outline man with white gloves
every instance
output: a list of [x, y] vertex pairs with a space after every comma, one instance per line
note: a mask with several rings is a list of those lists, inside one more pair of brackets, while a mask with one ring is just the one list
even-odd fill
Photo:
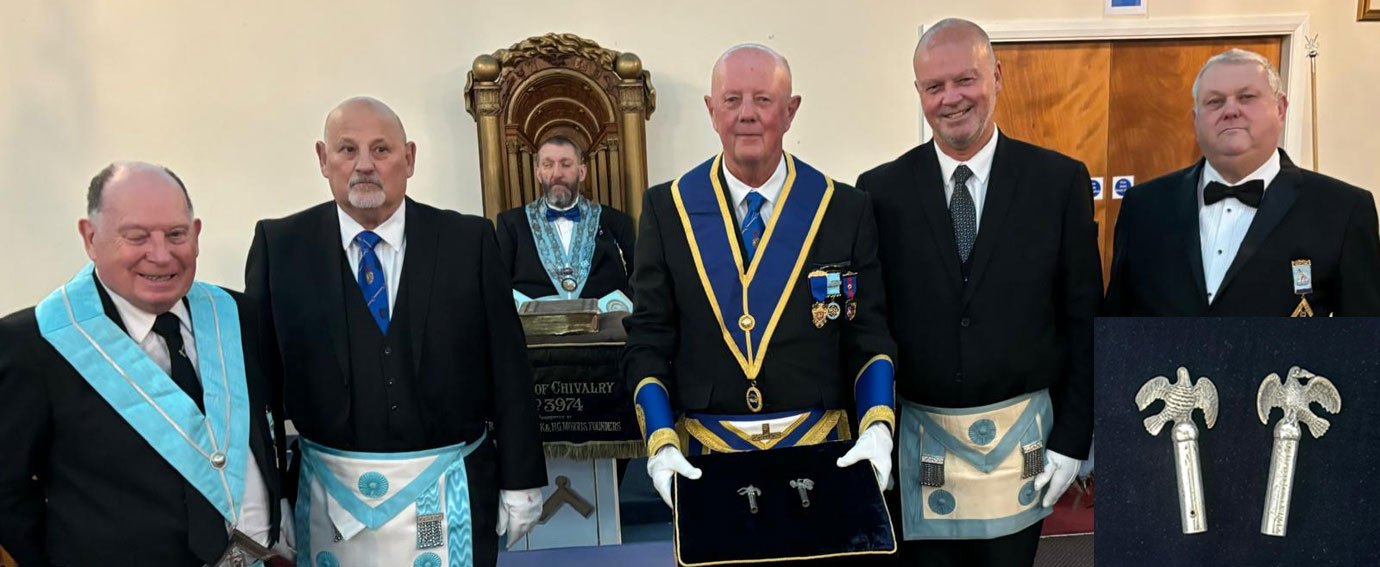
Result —
[[783, 149], [783, 138], [802, 100], [791, 92], [791, 70], [783, 57], [764, 45], [744, 44], [728, 49], [715, 64], [706, 105], [723, 151], [672, 182], [653, 187], [645, 192], [632, 285], [639, 302], [625, 322], [629, 336], [622, 364], [648, 446], [648, 471], [658, 492], [670, 506], [673, 475], [697, 480], [702, 474], [684, 456], [802, 446], [857, 437], [856, 445], [835, 464], [841, 468], [867, 461], [882, 488], [889, 482], [894, 425], [892, 357], [895, 347], [887, 329], [874, 219], [865, 195], [822, 174]]

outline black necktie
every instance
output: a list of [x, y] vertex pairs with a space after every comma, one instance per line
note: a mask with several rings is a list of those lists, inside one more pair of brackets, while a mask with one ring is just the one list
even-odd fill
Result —
[[1265, 189], [1263, 180], [1256, 179], [1233, 186], [1228, 186], [1216, 181], [1208, 183], [1204, 190], [1204, 205], [1210, 205], [1229, 197], [1234, 197], [1243, 204], [1252, 207], [1259, 207]]
[[953, 177], [954, 188], [950, 203], [950, 211], [953, 224], [956, 246], [961, 262], [967, 262], [971, 252], [976, 236], [976, 217], [975, 204], [967, 186], [968, 180], [972, 178], [974, 174], [966, 165], [959, 165], [954, 172]]
[[198, 408], [204, 411], [203, 398], [203, 391], [191, 362], [185, 352], [185, 347], [180, 330], [180, 323], [178, 317], [170, 312], [166, 312], [157, 316], [152, 330], [164, 339], [168, 348], [171, 365], [171, 378], [195, 403]]

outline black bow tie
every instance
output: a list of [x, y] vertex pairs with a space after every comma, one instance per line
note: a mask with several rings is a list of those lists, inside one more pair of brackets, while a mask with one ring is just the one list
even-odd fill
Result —
[[1256, 179], [1234, 186], [1228, 186], [1216, 181], [1211, 182], [1204, 188], [1204, 205], [1210, 205], [1229, 197], [1234, 197], [1245, 205], [1252, 207], [1259, 207], [1265, 188], [1263, 180]]

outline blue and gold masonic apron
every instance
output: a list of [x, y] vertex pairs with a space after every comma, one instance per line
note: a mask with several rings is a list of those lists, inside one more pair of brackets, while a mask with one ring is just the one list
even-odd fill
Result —
[[218, 287], [195, 281], [186, 296], [191, 316], [205, 413], [105, 312], [92, 274], [94, 267], [89, 264], [35, 307], [40, 333], [117, 413], [223, 516], [229, 529], [238, 528], [241, 516], [246, 474], [259, 474], [250, 470], [249, 429], [250, 409], [237, 308], [234, 298]]
[[901, 399], [899, 467], [904, 539], [990, 539], [1018, 532], [1050, 514], [1052, 509], [1040, 505], [1041, 493], [1034, 488], [1033, 478], [1045, 465], [1044, 443], [1052, 425], [1052, 406], [1047, 390], [1042, 390], [987, 406], [959, 409], [928, 407]]
[[471, 513], [465, 458], [487, 439], [482, 435], [479, 440], [435, 449], [402, 453], [368, 453], [336, 450], [300, 439], [301, 467], [298, 498], [294, 515], [298, 567], [331, 567], [367, 565], [412, 565], [416, 567], [469, 567], [473, 566]]
[[687, 414], [677, 427], [687, 455], [790, 447], [851, 438], [845, 411], [837, 409], [810, 409], [768, 414], [758, 414], [764, 403], [757, 382], [773, 334], [801, 272], [834, 191], [832, 179], [786, 152], [786, 179], [763, 236], [750, 263], [745, 264], [730, 203], [726, 201], [719, 177], [722, 153], [701, 164], [674, 182], [671, 191], [706, 297], [718, 321], [726, 345], [739, 364], [745, 376], [745, 409], [751, 412], [738, 415]]

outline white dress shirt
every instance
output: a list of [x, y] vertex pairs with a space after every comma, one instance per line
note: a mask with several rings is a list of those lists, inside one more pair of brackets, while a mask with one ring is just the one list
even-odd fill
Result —
[[975, 212], [975, 235], [980, 229], [986, 190], [988, 186], [999, 132], [995, 129], [989, 141], [966, 162], [960, 162], [945, 154], [936, 143], [934, 146], [943, 177], [946, 207], [951, 203], [954, 191], [953, 174], [959, 165], [966, 165], [974, 175], [967, 181], [967, 187], [972, 198]]
[[[559, 217], [553, 222], [559, 237], [563, 251], [568, 255], [575, 222], [565, 217]], [[553, 206], [548, 202], [547, 206], [553, 210], [564, 212], [579, 205], [582, 196], [578, 195], [569, 207], [561, 208]], [[545, 216], [545, 210], [541, 213]], [[582, 217], [581, 221], [587, 220]]]
[[[406, 200], [405, 199], [391, 217], [372, 230], [382, 239], [374, 248], [384, 272], [390, 318], [395, 311], [394, 306], [400, 288], [399, 284], [401, 276], [406, 247], [405, 232], [405, 217]], [[349, 262], [352, 279], [357, 279], [364, 252], [363, 248], [354, 241], [357, 235], [366, 230], [337, 205], [337, 210], [341, 234], [342, 244]]]
[[786, 163], [784, 153], [774, 172], [761, 187], [752, 187], [735, 177], [725, 164], [723, 168], [739, 229], [740, 229], [748, 213], [747, 196], [749, 192], [755, 191], [761, 194], [765, 200], [758, 211], [765, 225], [769, 223], [773, 212], [785, 183], [786, 173]]
[[1210, 163], [1205, 163], [1198, 187], [1200, 242], [1208, 303], [1212, 302], [1218, 291], [1226, 272], [1232, 263], [1257, 212], [1255, 207], [1246, 206], [1233, 196], [1209, 205], [1204, 204], [1204, 189], [1209, 183], [1214, 181], [1230, 186], [1238, 185], [1253, 180], [1261, 180], [1267, 188], [1280, 170], [1280, 160], [1278, 152], [1274, 152], [1269, 159], [1256, 170], [1234, 184], [1228, 184]]
[[[240, 530], [262, 545], [267, 545], [270, 527], [270, 513], [268, 507], [268, 492], [253, 451], [247, 451], [245, 483], [238, 526], [227, 526]], [[112, 301], [129, 335], [154, 362], [167, 374], [171, 375], [171, 355], [165, 340], [152, 330], [157, 316], [141, 309], [107, 287], [101, 282]], [[186, 356], [200, 379], [197, 355], [189, 311], [181, 300], [169, 311], [178, 317]], [[254, 409], [250, 408], [252, 418]]]

